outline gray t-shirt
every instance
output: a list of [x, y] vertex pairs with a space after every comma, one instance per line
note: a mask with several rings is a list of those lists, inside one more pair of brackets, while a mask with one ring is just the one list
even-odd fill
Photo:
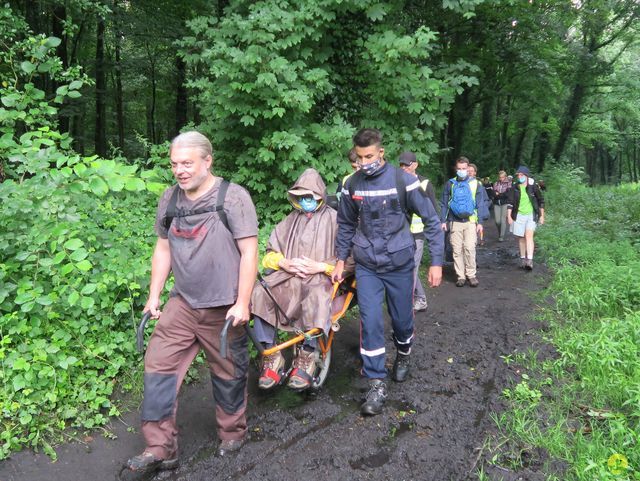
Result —
[[[237, 298], [240, 256], [235, 240], [258, 235], [258, 225], [256, 212], [249, 193], [243, 188], [235, 184], [230, 184], [225, 197], [224, 206], [229, 226], [229, 231], [220, 219], [217, 212], [210, 212], [183, 217], [174, 217], [169, 230], [164, 226], [163, 222], [171, 195], [175, 189], [180, 189], [178, 185], [171, 187], [164, 192], [160, 199], [157, 212], [155, 230], [159, 237], [169, 240], [171, 256], [171, 267], [175, 281], [171, 295], [181, 295], [193, 309], [223, 306], [234, 304]], [[192, 210], [209, 206], [215, 206], [221, 179], [218, 178], [213, 187], [206, 193], [194, 201], [188, 199], [181, 189], [178, 194], [177, 209]]]

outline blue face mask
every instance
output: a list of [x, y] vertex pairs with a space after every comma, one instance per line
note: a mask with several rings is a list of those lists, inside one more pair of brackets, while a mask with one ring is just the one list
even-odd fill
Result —
[[518, 182], [521, 184], [525, 183], [527, 179], [524, 175], [523, 177], [518, 177]]
[[466, 170], [457, 170], [456, 172], [457, 176], [461, 179], [465, 179], [466, 178], [468, 174]]
[[375, 161], [368, 164], [359, 164], [360, 168], [366, 176], [367, 175], [372, 175], [379, 170], [382, 165], [382, 161], [383, 160], [379, 159]]
[[318, 206], [318, 202], [315, 198], [311, 197], [312, 198], [308, 198], [304, 197], [306, 198], [300, 198], [299, 201], [300, 206], [302, 210], [306, 213], [314, 212]]

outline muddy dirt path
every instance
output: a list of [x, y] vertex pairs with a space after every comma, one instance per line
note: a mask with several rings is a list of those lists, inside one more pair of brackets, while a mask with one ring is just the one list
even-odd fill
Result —
[[[299, 395], [282, 388], [274, 393], [257, 392], [255, 388], [256, 369], [252, 367], [249, 409], [250, 441], [237, 457], [223, 460], [213, 457], [216, 441], [210, 385], [206, 376], [197, 384], [184, 389], [180, 397], [179, 417], [182, 466], [175, 472], [158, 474], [154, 479], [178, 481], [221, 480], [377, 480], [462, 481], [476, 479], [475, 471], [483, 441], [496, 430], [489, 414], [502, 408], [499, 396], [511, 376], [500, 356], [527, 349], [535, 337], [530, 334], [539, 327], [530, 314], [534, 304], [529, 295], [544, 283], [545, 273], [538, 265], [531, 274], [518, 269], [517, 246], [513, 237], [503, 243], [496, 242], [494, 225], [489, 224], [486, 246], [478, 248], [479, 288], [456, 288], [452, 265], [445, 266], [445, 280], [441, 288], [428, 290], [429, 310], [416, 316], [417, 339], [413, 349], [411, 378], [403, 384], [389, 383], [389, 398], [382, 415], [364, 419], [358, 412], [365, 385], [359, 377], [358, 327], [355, 321], [344, 322], [335, 344], [330, 376], [321, 392], [317, 396]], [[140, 436], [129, 427], [138, 427], [137, 413], [130, 413], [112, 424], [115, 440], [107, 439], [96, 433], [80, 442], [70, 443], [58, 448], [59, 460], [52, 464], [46, 456], [23, 452], [0, 464], [0, 481], [116, 480], [123, 461], [143, 448]], [[395, 352], [390, 339], [387, 344], [389, 368]]]

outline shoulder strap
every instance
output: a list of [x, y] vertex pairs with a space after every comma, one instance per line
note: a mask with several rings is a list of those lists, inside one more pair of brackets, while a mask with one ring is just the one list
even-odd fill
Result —
[[176, 217], [177, 203], [178, 194], [180, 189], [177, 185], [172, 194], [168, 204], [164, 219], [163, 220], [163, 224], [166, 229], [169, 229], [171, 224], [174, 217]]
[[169, 229], [174, 218], [177, 217], [185, 217], [210, 212], [217, 212], [220, 219], [226, 229], [230, 231], [228, 220], [224, 208], [224, 203], [227, 191], [230, 184], [228, 180], [222, 179], [219, 188], [215, 206], [208, 206], [192, 210], [184, 209], [177, 210], [177, 202], [179, 190], [179, 186], [175, 188], [169, 201], [163, 221], [165, 228]]
[[396, 187], [399, 201], [401, 209], [409, 220], [410, 216], [407, 210], [407, 199], [406, 184], [403, 177], [404, 171], [396, 166]]
[[219, 189], [216, 202], [215, 210], [218, 214], [220, 219], [227, 230], [231, 231], [228, 221], [226, 213], [224, 210], [224, 203], [227, 191], [230, 184], [226, 179], [222, 179]]

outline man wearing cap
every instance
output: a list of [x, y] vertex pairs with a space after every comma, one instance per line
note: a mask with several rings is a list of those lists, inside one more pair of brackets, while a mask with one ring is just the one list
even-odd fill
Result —
[[538, 184], [532, 181], [529, 169], [525, 166], [519, 166], [516, 175], [517, 182], [509, 192], [509, 196], [507, 204], [507, 219], [513, 233], [518, 238], [521, 263], [521, 267], [527, 270], [533, 270], [534, 238], [537, 223], [544, 224], [544, 199]]
[[[419, 215], [412, 214], [410, 229], [415, 241], [416, 249], [414, 256], [415, 267], [414, 270], [414, 298], [413, 309], [416, 311], [424, 311], [427, 307], [427, 302], [426, 295], [419, 276], [419, 269], [422, 259], [424, 247], [424, 225]], [[434, 188], [427, 178], [420, 176], [416, 171], [419, 166], [415, 153], [409, 151], [405, 151], [399, 155], [399, 163], [401, 168], [407, 173], [418, 178], [420, 184], [420, 188], [431, 201], [439, 215], [439, 210], [437, 206]]]
[[429, 241], [431, 261], [428, 278], [431, 286], [436, 287], [441, 283], [443, 255], [443, 238], [435, 208], [421, 190], [418, 179], [385, 162], [381, 132], [376, 129], [362, 129], [352, 138], [360, 169], [345, 182], [338, 211], [338, 233], [336, 241], [337, 263], [332, 275], [333, 280], [341, 280], [346, 259], [352, 251], [356, 267], [357, 294], [361, 320], [361, 337], [360, 352], [363, 362], [362, 373], [369, 382], [369, 390], [360, 409], [363, 415], [376, 415], [381, 413], [387, 396], [386, 375], [385, 327], [382, 304], [386, 300], [393, 330], [393, 340], [397, 350], [392, 377], [397, 383], [406, 380], [410, 365], [409, 361], [414, 334], [414, 318], [412, 303], [415, 243], [410, 231], [408, 212], [416, 212], [423, 219], [425, 236]]

